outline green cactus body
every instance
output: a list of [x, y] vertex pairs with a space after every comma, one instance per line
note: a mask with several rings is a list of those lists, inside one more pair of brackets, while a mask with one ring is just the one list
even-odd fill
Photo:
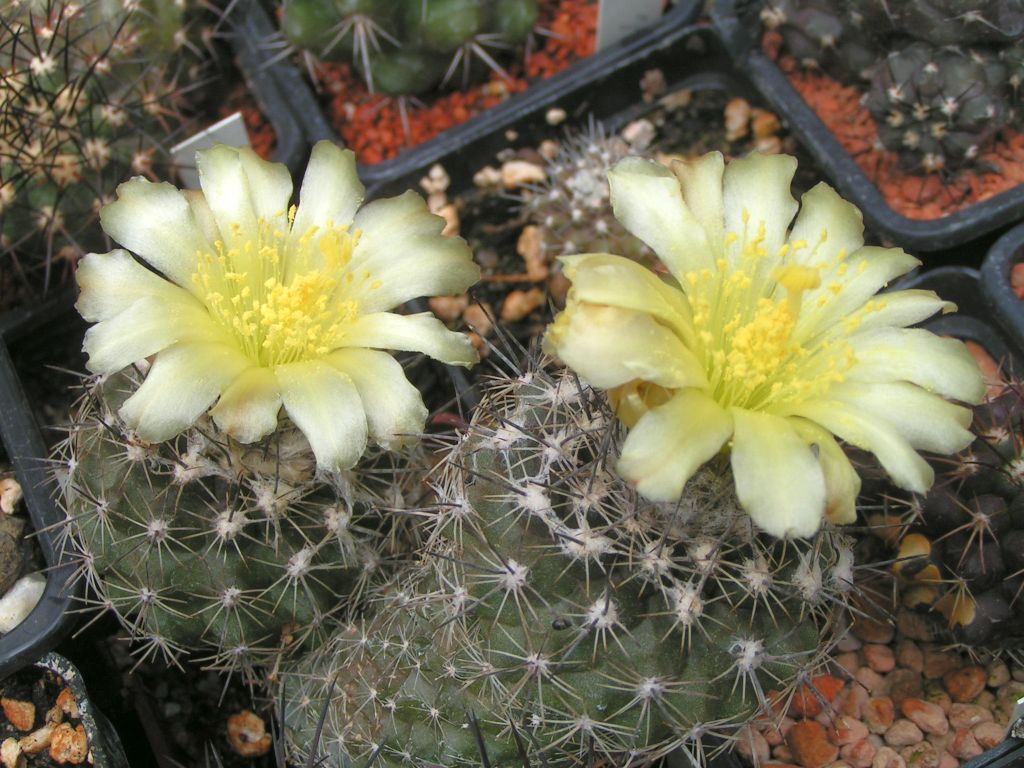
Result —
[[909, 167], [932, 171], [957, 168], [976, 159], [984, 146], [1006, 124], [1009, 114], [1005, 93], [1005, 71], [993, 58], [969, 55], [952, 48], [937, 49], [925, 43], [915, 43], [893, 53], [876, 69], [865, 103], [878, 125], [880, 139], [886, 147], [900, 153], [901, 159]]
[[524, 204], [532, 223], [540, 227], [545, 251], [556, 256], [584, 253], [615, 253], [651, 266], [656, 260], [654, 253], [641, 241], [626, 230], [614, 215], [612, 208], [607, 173], [618, 161], [632, 154], [626, 142], [617, 136], [607, 136], [599, 125], [562, 142], [558, 154], [548, 162], [546, 183], [526, 195]]
[[159, 141], [182, 124], [179, 99], [183, 88], [199, 76], [202, 41], [190, 39], [202, 35], [198, 19], [181, 4], [168, 0], [147, 0], [126, 11], [122, 2], [71, 3], [60, 0], [33, 1], [13, 2], [0, 23], [0, 176], [0, 269], [18, 274], [28, 295], [43, 291], [62, 274], [67, 275], [82, 252], [105, 247], [95, 223], [99, 207], [108, 201], [116, 184], [131, 175], [149, 173], [167, 152]]
[[904, 585], [904, 602], [907, 607], [941, 615], [956, 640], [975, 649], [1019, 649], [1024, 638], [1024, 617], [1020, 609], [1024, 602], [1024, 443], [1021, 433], [1024, 404], [1018, 384], [1011, 384], [1005, 392], [974, 408], [973, 429], [978, 436], [974, 443], [953, 461], [936, 461], [936, 483], [925, 496], [909, 500], [908, 522], [899, 549], [900, 559], [894, 569]]
[[[1019, 0], [887, 0], [885, 4], [897, 29], [904, 30], [911, 36], [938, 46], [947, 45], [1004, 44], [1013, 42], [1024, 36], [1024, 3]], [[883, 0], [872, 1], [881, 4]]]
[[437, 507], [418, 574], [381, 592], [362, 621], [340, 629], [331, 642], [282, 673], [292, 743], [307, 745], [329, 697], [322, 747], [332, 764], [362, 764], [373, 755], [382, 766], [481, 765], [480, 744], [493, 766], [522, 765], [521, 751], [552, 765], [575, 764], [588, 756], [620, 765], [645, 762], [682, 745], [699, 755], [769, 709], [775, 696], [787, 696], [822, 664], [853, 578], [850, 542], [827, 527], [812, 541], [777, 541], [758, 533], [736, 503], [727, 471], [722, 465], [701, 471], [688, 486], [678, 506], [647, 503], [616, 475], [613, 464], [623, 434], [604, 399], [566, 374], [533, 370], [518, 378], [496, 381], [468, 433], [441, 463], [436, 481]]
[[500, 63], [503, 53], [522, 45], [534, 27], [538, 14], [538, 0], [356, 0], [289, 0], [283, 5], [282, 30], [290, 44], [317, 57], [335, 61], [352, 61], [372, 91], [394, 96], [422, 94], [447, 81], [460, 66], [467, 77], [476, 68], [471, 65], [478, 59], [491, 69], [504, 73]]
[[61, 465], [67, 468], [62, 481], [66, 545], [79, 552], [82, 571], [102, 606], [112, 611], [147, 650], [168, 654], [190, 653], [216, 667], [232, 669], [273, 663], [275, 656], [317, 644], [328, 616], [353, 604], [408, 542], [405, 520], [394, 512], [406, 507], [404, 482], [408, 475], [392, 466], [386, 453], [368, 460], [358, 473], [316, 474], [313, 455], [300, 431], [286, 424], [261, 444], [241, 445], [227, 439], [206, 419], [168, 443], [148, 444], [136, 440], [115, 415], [121, 403], [139, 383], [127, 372], [91, 386], [62, 450]]

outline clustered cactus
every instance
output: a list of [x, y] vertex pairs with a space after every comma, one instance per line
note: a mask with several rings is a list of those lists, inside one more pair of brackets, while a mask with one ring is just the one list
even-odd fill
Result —
[[819, 68], [843, 81], [863, 83], [867, 90], [865, 105], [879, 127], [879, 138], [887, 148], [899, 153], [904, 165], [913, 170], [931, 172], [970, 166], [1004, 126], [1020, 126], [1024, 113], [1019, 109], [1021, 77], [1021, 38], [1024, 33], [1024, 6], [1016, 0], [855, 0], [849, 3], [832, 0], [768, 0], [761, 13], [765, 25], [780, 32], [790, 53], [804, 66]]
[[494, 381], [467, 432], [442, 459], [434, 483], [438, 505], [427, 526], [425, 553], [416, 571], [381, 590], [364, 615], [350, 620], [329, 642], [284, 670], [279, 679], [288, 692], [287, 722], [294, 744], [310, 743], [328, 703], [321, 746], [330, 764], [431, 765], [479, 765], [481, 749], [493, 765], [521, 764], [524, 755], [552, 766], [590, 758], [618, 766], [643, 762], [682, 746], [695, 755], [713, 751], [757, 716], [768, 716], [820, 667], [839, 630], [853, 583], [852, 541], [827, 525], [811, 539], [782, 541], [759, 532], [737, 503], [727, 463], [713, 463], [691, 480], [678, 504], [649, 503], [616, 473], [615, 462], [625, 433], [603, 394], [581, 384], [571, 373], [534, 365], [524, 373]]
[[365, 457], [357, 472], [317, 473], [314, 455], [301, 431], [287, 423], [261, 443], [244, 445], [227, 437], [207, 417], [171, 441], [147, 444], [125, 426], [116, 411], [139, 386], [141, 375], [133, 368], [119, 374], [89, 381], [59, 455], [63, 504], [67, 517], [64, 542], [77, 553], [81, 570], [99, 607], [112, 611], [146, 652], [174, 659], [188, 655], [214, 668], [251, 672], [253, 665], [273, 666], [278, 656], [316, 645], [328, 631], [326, 618], [355, 604], [409, 545], [413, 532], [403, 511], [416, 501], [417, 482], [393, 455], [382, 452]]
[[98, 210], [108, 200], [116, 184], [131, 174], [148, 174], [167, 156], [163, 140], [182, 124], [180, 98], [186, 83], [195, 81], [201, 70], [201, 44], [191, 39], [201, 34], [193, 12], [173, 0], [148, 0], [128, 6], [109, 2], [70, 3], [63, 0], [19, 0], [8, 4], [0, 21], [0, 271], [12, 277], [5, 290], [39, 293], [68, 274], [79, 255], [102, 244], [95, 226]]
[[547, 162], [545, 181], [524, 193], [524, 207], [533, 223], [539, 226], [546, 255], [557, 256], [594, 252], [619, 254], [648, 265], [654, 262], [654, 253], [643, 242], [628, 232], [614, 216], [607, 173], [619, 161], [634, 154], [627, 143], [618, 135], [607, 135], [599, 123], [559, 143], [557, 154]]
[[933, 459], [939, 477], [928, 494], [908, 499], [904, 525], [899, 529], [898, 556], [893, 569], [903, 584], [903, 600], [906, 607], [939, 616], [957, 640], [971, 647], [1019, 648], [1024, 635], [1024, 616], [1020, 609], [1024, 602], [1024, 438], [1021, 431], [1024, 407], [1020, 382], [1011, 382], [1001, 394], [994, 395], [974, 409], [975, 442], [957, 457]]
[[413, 95], [429, 91], [450, 80], [460, 71], [463, 84], [468, 81], [477, 60], [498, 71], [503, 71], [495, 56], [501, 51], [513, 50], [523, 44], [535, 25], [538, 13], [537, 0], [348, 0], [286, 0], [282, 10], [282, 27], [286, 40], [292, 45], [322, 59], [353, 62], [372, 90], [391, 96]]

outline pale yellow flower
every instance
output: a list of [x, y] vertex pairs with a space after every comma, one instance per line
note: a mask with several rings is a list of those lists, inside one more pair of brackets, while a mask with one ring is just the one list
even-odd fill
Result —
[[860, 480], [834, 436], [874, 454], [897, 486], [921, 493], [933, 483], [933, 470], [917, 451], [954, 452], [971, 443], [970, 410], [943, 398], [975, 404], [985, 395], [981, 375], [964, 345], [909, 326], [954, 307], [929, 291], [909, 290], [876, 295], [880, 288], [920, 263], [901, 250], [864, 246], [861, 213], [824, 183], [804, 194], [799, 213], [789, 190], [797, 162], [792, 157], [755, 155], [726, 164], [720, 153], [712, 153], [692, 162], [674, 164], [674, 172], [638, 157], [624, 160], [609, 173], [615, 215], [627, 229], [654, 249], [671, 275], [666, 281], [623, 257], [597, 253], [562, 259], [571, 286], [566, 308], [547, 333], [546, 346], [590, 384], [608, 390], [629, 431], [618, 470], [652, 500], [675, 501], [696, 469], [724, 449], [729, 452], [739, 500], [758, 525], [775, 536], [812, 535], [825, 515], [834, 522], [852, 522]]
[[446, 363], [469, 366], [478, 358], [467, 336], [450, 331], [431, 314], [399, 315], [388, 311], [417, 296], [462, 293], [480, 277], [464, 240], [440, 235], [445, 220], [428, 212], [423, 199], [413, 192], [360, 206], [364, 195], [352, 153], [323, 141], [315, 146], [303, 181], [298, 208], [289, 206], [293, 185], [286, 167], [261, 160], [251, 151], [218, 146], [197, 154], [202, 192], [182, 192], [171, 185], [134, 178], [118, 187], [118, 199], [101, 210], [102, 228], [125, 249], [85, 256], [77, 272], [81, 293], [77, 307], [86, 320], [98, 323], [85, 334], [89, 370], [106, 375], [155, 355], [142, 386], [124, 403], [119, 415], [146, 441], [164, 441], [181, 432], [209, 410], [218, 427], [241, 442], [255, 442], [275, 430], [281, 407], [307, 437], [321, 468], [351, 468], [363, 453], [369, 438], [389, 448], [421, 430], [427, 413], [419, 393], [390, 354], [379, 350], [419, 351]]

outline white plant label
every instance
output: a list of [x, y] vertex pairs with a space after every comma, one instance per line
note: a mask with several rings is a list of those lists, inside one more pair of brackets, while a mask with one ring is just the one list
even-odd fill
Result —
[[198, 172], [195, 165], [195, 155], [197, 151], [209, 148], [217, 144], [223, 144], [235, 147], [250, 147], [250, 141], [241, 112], [236, 112], [172, 147], [171, 151], [172, 159], [184, 187], [191, 189], [198, 189], [200, 185]]
[[599, 0], [599, 9], [596, 48], [599, 51], [617, 42], [633, 32], [655, 23], [662, 15], [663, 0]]

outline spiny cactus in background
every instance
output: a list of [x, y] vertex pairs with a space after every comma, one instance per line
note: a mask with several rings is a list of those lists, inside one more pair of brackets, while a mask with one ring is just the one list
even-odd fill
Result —
[[818, 68], [843, 81], [861, 81], [867, 89], [865, 103], [878, 126], [880, 140], [886, 148], [898, 153], [908, 169], [927, 171], [955, 170], [972, 163], [1005, 125], [1022, 126], [1024, 110], [1018, 108], [1024, 68], [1021, 41], [1024, 36], [1024, 2], [1017, 0], [856, 0], [847, 3], [831, 0], [767, 0], [761, 14], [765, 27], [780, 32], [786, 49], [802, 66]]
[[[14, 276], [14, 282], [3, 287], [24, 299], [45, 290], [68, 274], [79, 255], [104, 244], [95, 221], [99, 207], [108, 201], [116, 184], [130, 174], [146, 174], [167, 155], [163, 142], [182, 126], [182, 95], [187, 84], [195, 81], [201, 70], [201, 30], [191, 11], [173, 0], [144, 0], [126, 11], [120, 2], [69, 3], [62, 0], [22, 0], [9, 4], [0, 20], [0, 271]], [[16, 295], [3, 296], [0, 304], [13, 303]]]
[[864, 78], [878, 58], [877, 45], [878, 28], [872, 25], [862, 12], [861, 3], [838, 0], [768, 0], [761, 11], [761, 19], [766, 28], [775, 30], [781, 34], [788, 52], [804, 67], [819, 69], [843, 81]]
[[363, 591], [405, 550], [412, 529], [402, 512], [414, 501], [419, 481], [389, 453], [370, 455], [351, 473], [318, 473], [311, 449], [300, 431], [286, 423], [260, 444], [243, 445], [225, 437], [207, 417], [171, 441], [152, 445], [135, 438], [116, 415], [121, 404], [138, 386], [142, 377], [131, 369], [103, 380], [91, 379], [59, 455], [63, 506], [66, 512], [65, 545], [79, 553], [81, 571], [100, 607], [114, 612], [131, 635], [141, 641], [145, 652], [173, 657], [188, 653], [216, 668], [248, 670], [252, 664], [272, 665], [276, 656], [314, 646], [326, 632], [325, 618], [358, 602]]
[[500, 72], [499, 53], [522, 45], [535, 25], [538, 14], [538, 0], [336, 0], [285, 0], [280, 22], [285, 38], [291, 45], [321, 59], [352, 62], [361, 73], [371, 90], [394, 96], [424, 93], [450, 80], [460, 71], [463, 85], [467, 82], [476, 60]]
[[714, 750], [757, 716], [770, 716], [771, 703], [788, 698], [826, 659], [854, 583], [852, 542], [827, 525], [812, 539], [778, 540], [760, 533], [738, 505], [726, 464], [710, 464], [691, 480], [678, 504], [648, 503], [617, 475], [614, 464], [624, 433], [602, 393], [584, 387], [567, 371], [549, 373], [542, 364], [520, 375], [494, 381], [467, 432], [442, 460], [436, 478], [437, 509], [428, 527], [426, 553], [416, 574], [381, 591], [363, 617], [338, 631], [331, 642], [282, 671], [279, 682], [287, 688], [289, 738], [299, 753], [317, 728], [324, 702], [330, 700], [321, 747], [330, 765], [362, 765], [372, 758], [380, 766], [479, 765], [482, 745], [492, 766], [522, 765], [524, 755], [543, 765], [644, 763], [682, 745], [696, 755]]
[[924, 43], [915, 43], [890, 54], [875, 70], [865, 104], [877, 123], [881, 140], [887, 147], [898, 148], [905, 165], [927, 171], [954, 169], [977, 158], [984, 147], [1007, 122], [1011, 112], [1006, 99], [1006, 69], [993, 57], [967, 54], [952, 48], [938, 49]]
[[[1002, 393], [974, 408], [973, 430], [978, 436], [973, 444], [954, 459], [936, 459], [937, 482], [927, 495], [908, 499], [902, 527], [887, 529], [898, 535], [898, 558], [893, 570], [903, 583], [902, 598], [906, 608], [939, 614], [958, 641], [975, 648], [1020, 648], [1024, 638], [1024, 521], [1024, 399], [1020, 382], [1011, 382]], [[879, 515], [874, 522], [892, 523]]]
[[607, 136], [601, 124], [596, 124], [560, 143], [557, 155], [548, 162], [546, 182], [525, 192], [524, 205], [532, 223], [540, 227], [545, 253], [556, 256], [584, 253], [616, 253], [649, 265], [655, 260], [653, 252], [641, 241], [629, 233], [615, 217], [612, 209], [607, 173], [618, 161], [632, 154], [629, 145], [617, 135]]

